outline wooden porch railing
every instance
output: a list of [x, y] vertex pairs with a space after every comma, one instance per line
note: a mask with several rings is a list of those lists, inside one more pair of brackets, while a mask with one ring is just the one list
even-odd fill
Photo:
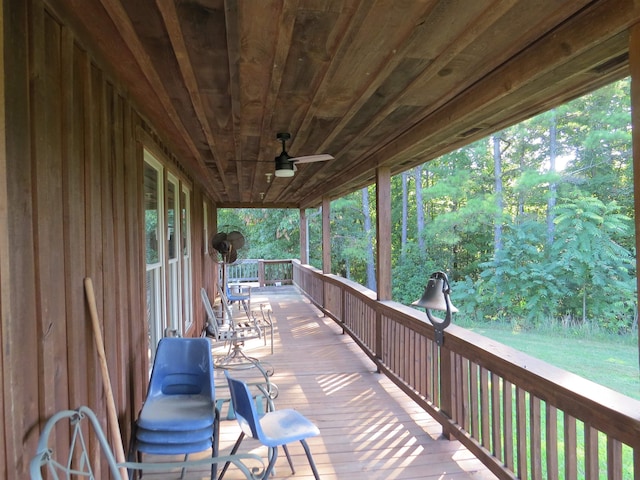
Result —
[[227, 272], [227, 278], [229, 282], [257, 282], [260, 287], [279, 284], [286, 285], [291, 285], [293, 276], [291, 260], [274, 260], [252, 259], [246, 259], [244, 260], [238, 260], [236, 263], [226, 266]]
[[459, 440], [501, 479], [623, 479], [640, 478], [640, 402], [454, 325], [446, 329], [443, 347], [438, 347], [434, 340], [434, 331], [424, 313], [392, 301], [377, 302], [375, 293], [358, 284], [293, 261], [293, 280], [317, 306], [342, 326], [376, 365], [379, 371], [384, 373], [440, 423], [445, 436]]

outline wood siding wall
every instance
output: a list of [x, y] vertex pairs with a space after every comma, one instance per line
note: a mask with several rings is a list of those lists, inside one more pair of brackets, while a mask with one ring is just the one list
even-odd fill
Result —
[[[0, 156], [0, 335], [1, 344], [0, 411], [4, 427], [0, 435], [0, 476], [4, 478], [28, 478], [28, 462], [34, 452], [42, 423], [57, 410], [87, 405], [106, 421], [106, 405], [83, 284], [84, 277], [90, 277], [94, 284], [113, 389], [125, 446], [134, 420], [146, 393], [148, 369], [145, 294], [144, 219], [142, 201], [142, 145], [139, 132], [152, 132], [118, 85], [86, 50], [74, 33], [39, 0], [2, 0], [3, 45], [1, 99], [6, 126]], [[211, 260], [203, 256], [203, 191], [194, 185], [192, 191], [193, 288], [196, 293], [204, 283], [213, 292]], [[195, 326], [189, 334], [199, 334], [203, 318], [202, 307], [194, 301]]]

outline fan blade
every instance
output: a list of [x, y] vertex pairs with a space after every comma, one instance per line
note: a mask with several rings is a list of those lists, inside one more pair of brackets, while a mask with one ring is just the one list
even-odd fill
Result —
[[316, 155], [312, 155], [297, 157], [290, 158], [289, 161], [295, 164], [318, 162], [330, 160], [334, 159], [333, 155], [325, 154], [318, 154]]
[[212, 237], [211, 244], [214, 249], [221, 253], [226, 253], [228, 250], [229, 243], [227, 240], [227, 233], [221, 232], [216, 234]]
[[227, 240], [230, 241], [236, 251], [244, 247], [245, 243], [245, 239], [243, 235], [238, 231], [231, 231], [227, 236]]
[[238, 258], [238, 254], [236, 250], [235, 249], [231, 249], [228, 253], [223, 256], [224, 260], [225, 263], [230, 264], [234, 263], [237, 259]]

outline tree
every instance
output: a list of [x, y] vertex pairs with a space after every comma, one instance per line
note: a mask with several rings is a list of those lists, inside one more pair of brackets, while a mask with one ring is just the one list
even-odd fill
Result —
[[377, 291], [377, 281], [375, 271], [375, 265], [373, 247], [373, 240], [371, 216], [369, 201], [368, 187], [362, 188], [362, 205], [364, 220], [364, 231], [366, 238], [366, 254], [367, 258], [366, 265], [367, 265], [366, 272], [366, 285], [370, 290]]
[[628, 329], [633, 321], [633, 317], [622, 318], [616, 310], [630, 304], [635, 295], [635, 261], [631, 252], [621, 245], [620, 240], [628, 236], [632, 228], [632, 222], [630, 218], [620, 213], [620, 207], [614, 202], [605, 203], [601, 200], [593, 197], [578, 197], [561, 202], [557, 209], [556, 223], [559, 240], [553, 244], [554, 259], [559, 271], [557, 280], [566, 285], [569, 293], [563, 302], [567, 314], [581, 317], [581, 322], [586, 323], [591, 317], [606, 328], [618, 330]]

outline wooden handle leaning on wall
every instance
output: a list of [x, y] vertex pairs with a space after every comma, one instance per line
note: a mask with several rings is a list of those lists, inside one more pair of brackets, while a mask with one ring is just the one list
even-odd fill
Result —
[[[96, 306], [96, 301], [91, 278], [87, 277], [84, 281], [85, 290], [89, 307], [95, 342], [99, 358], [104, 389], [105, 389], [107, 405], [107, 418], [114, 448], [114, 454], [118, 463], [123, 463], [126, 461], [124, 451], [114, 398], [109, 375], [101, 329]], [[128, 472], [126, 468], [120, 466], [120, 473], [123, 480], [129, 480], [128, 476]]]

